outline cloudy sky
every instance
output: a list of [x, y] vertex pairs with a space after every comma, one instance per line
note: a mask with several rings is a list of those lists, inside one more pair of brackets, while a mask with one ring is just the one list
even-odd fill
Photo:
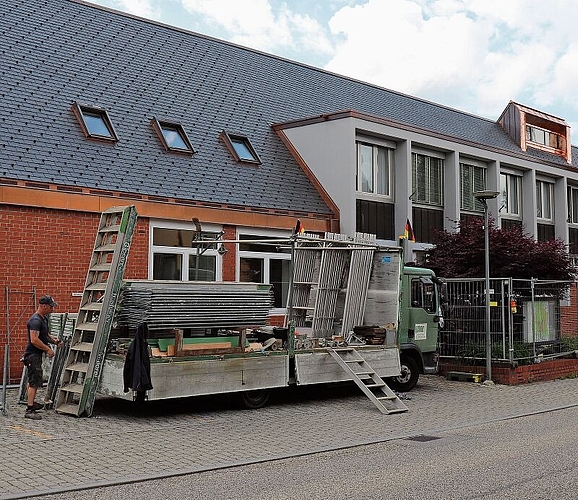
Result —
[[491, 119], [497, 119], [510, 99], [565, 119], [574, 131], [572, 142], [578, 144], [578, 11], [573, 0], [246, 0], [89, 0], [95, 3], [274, 54]]

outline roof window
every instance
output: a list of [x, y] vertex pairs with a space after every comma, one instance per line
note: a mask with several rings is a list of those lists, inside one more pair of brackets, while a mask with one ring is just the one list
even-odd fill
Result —
[[246, 136], [226, 133], [228, 132], [223, 131], [221, 136], [230, 151], [233, 155], [236, 161], [241, 162], [257, 164], [261, 164], [261, 161], [250, 141]]
[[195, 152], [191, 143], [182, 125], [172, 122], [160, 121], [154, 118], [151, 121], [153, 128], [160, 139], [164, 147], [167, 151], [191, 154]]
[[118, 138], [111, 121], [106, 110], [100, 108], [82, 105], [78, 103], [73, 103], [72, 110], [80, 125], [86, 137], [117, 142]]

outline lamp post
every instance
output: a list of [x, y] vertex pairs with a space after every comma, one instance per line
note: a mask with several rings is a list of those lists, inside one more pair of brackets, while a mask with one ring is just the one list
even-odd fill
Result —
[[486, 381], [491, 382], [492, 378], [491, 369], [491, 335], [490, 322], [491, 318], [490, 309], [490, 283], [489, 260], [489, 212], [487, 202], [490, 199], [494, 199], [498, 196], [499, 192], [495, 191], [480, 191], [473, 193], [473, 196], [481, 202], [484, 206], [484, 225], [485, 247], [485, 289], [486, 335]]

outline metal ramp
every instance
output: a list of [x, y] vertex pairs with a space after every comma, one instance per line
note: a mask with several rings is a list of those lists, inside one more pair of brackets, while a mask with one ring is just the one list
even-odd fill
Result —
[[382, 413], [388, 414], [405, 412], [409, 410], [393, 391], [389, 388], [385, 382], [371, 367], [358, 351], [352, 347], [335, 348], [327, 347], [327, 351], [344, 371], [348, 373], [350, 377], [358, 386], [370, 400]]
[[64, 364], [60, 386], [54, 406], [57, 412], [80, 416], [91, 416], [104, 361], [110, 332], [124, 273], [133, 232], [136, 224], [137, 214], [134, 206], [109, 208], [102, 213], [76, 322], [70, 342], [70, 348]]

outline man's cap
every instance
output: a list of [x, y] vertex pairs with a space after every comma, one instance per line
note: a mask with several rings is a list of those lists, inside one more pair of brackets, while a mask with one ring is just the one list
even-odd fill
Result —
[[49, 295], [45, 295], [41, 297], [39, 301], [40, 304], [46, 304], [52, 306], [50, 307], [55, 307], [58, 305], [56, 301]]

